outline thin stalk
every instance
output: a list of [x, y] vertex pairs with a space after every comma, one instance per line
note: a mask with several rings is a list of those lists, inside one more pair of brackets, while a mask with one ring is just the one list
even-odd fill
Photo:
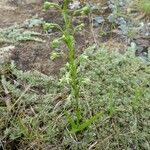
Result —
[[65, 24], [65, 28], [67, 28], [64, 30], [68, 30], [68, 21], [69, 23], [68, 14], [68, 8], [69, 0], [64, 0], [63, 9], [62, 13]]
[[80, 119], [80, 115], [79, 100], [79, 89], [77, 70], [77, 66], [75, 62], [75, 50], [73, 44], [68, 43], [69, 45], [68, 44], [69, 52], [69, 63], [70, 67], [71, 79], [72, 92], [75, 99], [75, 107], [76, 111], [75, 109], [77, 120], [77, 125], [79, 125]]
[[75, 109], [77, 120], [77, 125], [79, 125], [80, 119], [80, 115], [79, 100], [79, 86], [78, 79], [77, 70], [77, 66], [75, 62], [75, 52], [74, 41], [74, 37], [69, 34], [66, 33], [65, 36], [66, 41], [65, 41], [67, 46], [69, 50], [68, 54], [69, 58], [69, 68], [71, 76], [71, 92], [75, 99]]
[[79, 127], [80, 119], [81, 115], [79, 105], [79, 88], [78, 79], [77, 70], [77, 66], [75, 62], [75, 49], [74, 42], [75, 40], [71, 33], [70, 29], [72, 28], [72, 16], [69, 17], [68, 12], [68, 7], [67, 9], [69, 2], [69, 0], [65, 0], [64, 2], [63, 11], [63, 15], [65, 23], [65, 33], [64, 31], [65, 41], [69, 51], [68, 53], [69, 59], [69, 67], [71, 75], [71, 92], [73, 96], [75, 99], [75, 111], [77, 119], [77, 124]]

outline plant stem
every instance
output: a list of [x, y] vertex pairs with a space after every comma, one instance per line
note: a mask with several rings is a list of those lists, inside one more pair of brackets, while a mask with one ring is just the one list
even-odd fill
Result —
[[69, 55], [68, 53], [69, 59], [69, 66], [71, 77], [71, 86], [72, 94], [75, 99], [75, 107], [76, 111], [75, 109], [77, 120], [77, 125], [79, 125], [80, 119], [80, 115], [79, 100], [79, 86], [78, 79], [77, 70], [77, 66], [75, 62], [75, 52], [74, 41], [74, 37], [68, 34], [68, 35], [66, 34], [65, 36], [66, 40], [66, 44], [69, 50]]
[[72, 16], [69, 17], [68, 12], [68, 8], [69, 0], [65, 0], [64, 2], [63, 11], [63, 15], [65, 23], [65, 33], [64, 31], [65, 42], [68, 48], [69, 52], [68, 51], [69, 55], [68, 53], [69, 59], [69, 68], [71, 76], [71, 92], [73, 96], [75, 99], [75, 110], [77, 121], [77, 126], [79, 126], [80, 120], [80, 114], [81, 116], [79, 105], [79, 87], [77, 71], [77, 66], [75, 62], [75, 44], [74, 40], [75, 41], [74, 37], [73, 37], [71, 32], [72, 24]]

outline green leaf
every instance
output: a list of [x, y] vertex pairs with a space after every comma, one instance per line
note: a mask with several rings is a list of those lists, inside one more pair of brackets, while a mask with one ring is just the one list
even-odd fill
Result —
[[53, 51], [50, 55], [50, 58], [52, 61], [60, 57], [60, 53], [56, 52]]
[[71, 35], [66, 35], [68, 36], [64, 36], [64, 40], [67, 45], [69, 49], [74, 49], [75, 45], [75, 40], [73, 36]]
[[71, 126], [72, 130], [76, 130], [77, 128], [77, 124], [76, 126], [75, 122], [71, 116], [66, 112], [65, 113], [66, 117]]
[[53, 49], [58, 48], [59, 48], [61, 43], [62, 43], [63, 38], [61, 37], [59, 38], [57, 38], [53, 40], [51, 44], [52, 48], [55, 48]]
[[95, 115], [88, 119], [83, 123], [78, 126], [76, 127], [78, 128], [73, 128], [71, 131], [71, 133], [75, 133], [81, 131], [86, 128], [92, 123], [96, 120], [101, 116], [103, 115], [103, 112], [100, 112]]
[[90, 12], [90, 8], [87, 6], [86, 6], [82, 8], [82, 14], [88, 15]]

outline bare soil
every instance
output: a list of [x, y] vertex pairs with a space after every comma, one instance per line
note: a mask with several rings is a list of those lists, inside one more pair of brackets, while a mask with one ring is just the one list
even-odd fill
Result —
[[[13, 50], [11, 59], [14, 60], [18, 68], [25, 71], [26, 70], [36, 70], [40, 71], [45, 74], [49, 74], [48, 75], [57, 73], [66, 61], [68, 57], [61, 57], [55, 60], [54, 61], [50, 60], [50, 54], [53, 50], [50, 46], [50, 42], [60, 34], [56, 31], [52, 35], [43, 37], [45, 41], [44, 43], [40, 42], [31, 41], [21, 42], [15, 44], [15, 49]], [[11, 26], [17, 23], [17, 24], [21, 24], [22, 23], [33, 16], [38, 15], [38, 16], [43, 18], [45, 21], [50, 22], [54, 22], [63, 25], [63, 21], [61, 16], [55, 11], [51, 10], [47, 12], [43, 12], [42, 9], [42, 4], [37, 3], [35, 4], [27, 4], [16, 6], [17, 5], [12, 5], [4, 6], [6, 7], [0, 9], [0, 28], [7, 27]], [[103, 40], [99, 38], [98, 33], [99, 33], [101, 29], [94, 28], [96, 29], [91, 28], [89, 18], [85, 17], [86, 18], [82, 18], [86, 24], [86, 28], [81, 33], [77, 33], [75, 36], [76, 42], [76, 47], [77, 53], [82, 53], [82, 51], [92, 43], [95, 42], [100, 41], [105, 42], [106, 40], [102, 41]], [[42, 27], [38, 27], [38, 28], [31, 29], [33, 30], [42, 33], [43, 33], [43, 31]], [[66, 48], [62, 44], [61, 51], [62, 51], [66, 54], [67, 52]], [[114, 46], [114, 40], [111, 44], [111, 40], [110, 42], [110, 47], [112, 47], [112, 43]], [[73, 24], [77, 24], [76, 18]], [[108, 41], [108, 36], [106, 36], [106, 38]], [[102, 2], [106, 2], [105, 0]], [[104, 15], [104, 16], [108, 13], [102, 15]]]
[[[45, 42], [44, 43], [40, 42], [30, 41], [24, 42], [20, 42], [15, 44], [15, 49], [13, 50], [11, 59], [14, 60], [18, 68], [25, 71], [30, 70], [37, 70], [42, 72], [42, 73], [50, 75], [50, 74], [57, 73], [66, 61], [66, 58], [61, 57], [53, 61], [50, 60], [50, 53], [54, 50], [50, 47], [50, 43], [59, 33], [55, 32], [52, 36], [45, 36], [44, 38]], [[22, 23], [33, 16], [37, 15], [42, 18], [46, 21], [50, 22], [54, 22], [62, 25], [63, 21], [61, 17], [56, 11], [52, 11], [44, 12], [42, 10], [42, 4], [29, 4], [31, 5], [26, 4], [28, 5], [24, 5], [18, 6], [10, 5], [6, 7], [0, 9], [0, 28], [8, 27], [13, 25], [16, 24], [20, 24]], [[89, 31], [84, 30], [86, 31], [82, 32], [82, 34], [76, 34], [77, 51], [80, 53], [86, 46], [87, 45], [90, 38], [89, 35]], [[31, 29], [33, 30], [42, 33], [44, 29], [40, 28], [34, 28], [36, 29]], [[62, 51], [67, 52], [64, 46], [62, 46]], [[3, 47], [4, 45], [0, 46]]]

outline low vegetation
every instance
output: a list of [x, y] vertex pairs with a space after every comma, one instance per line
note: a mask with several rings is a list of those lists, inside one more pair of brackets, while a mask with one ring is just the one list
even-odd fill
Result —
[[150, 1], [148, 0], [139, 0], [137, 3], [138, 8], [142, 11], [148, 14], [150, 14]]
[[79, 103], [82, 114], [82, 122], [86, 121], [86, 119], [101, 111], [103, 114], [85, 129], [75, 134], [70, 134], [70, 126], [67, 121], [65, 113], [71, 114], [73, 110], [72, 106], [70, 87], [68, 84], [70, 80], [69, 68], [68, 63], [62, 70], [60, 76], [50, 77], [37, 72], [24, 72], [17, 70], [13, 64], [11, 64], [11, 71], [12, 75], [15, 79], [8, 80], [7, 76], [3, 75], [1, 79], [1, 95], [5, 93], [5, 98], [1, 104], [1, 123], [0, 127], [1, 131], [1, 146], [5, 147], [5, 149], [13, 148], [24, 149], [32, 148], [37, 149], [86, 149], [90, 148], [101, 149], [105, 149], [107, 144], [107, 149], [150, 149], [149, 141], [150, 137], [149, 130], [149, 107], [150, 92], [149, 83], [150, 64], [140, 58], [136, 58], [133, 52], [128, 52], [124, 55], [122, 55], [117, 52], [108, 53], [104, 48], [96, 49], [94, 46], [90, 47], [80, 56], [76, 60], [79, 66], [77, 71], [80, 78], [80, 103]]
[[[65, 0], [63, 7], [54, 3], [46, 2], [44, 6], [46, 10], [53, 8], [57, 9], [61, 13], [64, 23], [64, 27], [57, 24], [44, 22], [41, 20], [45, 31], [56, 28], [60, 33], [60, 37], [54, 39], [51, 45], [54, 49], [50, 57], [53, 61], [62, 55], [55, 51], [63, 42], [68, 53], [68, 62], [61, 68], [59, 73], [54, 75], [49, 76], [35, 70], [29, 71], [23, 71], [18, 69], [13, 61], [9, 64], [3, 64], [0, 68], [0, 144], [0, 149], [7, 150], [14, 150], [12, 149], [25, 150], [31, 149], [36, 150], [90, 150], [150, 150], [150, 120], [149, 122], [150, 114], [150, 58], [139, 57], [135, 56], [136, 50], [136, 46], [133, 42], [127, 47], [125, 52], [122, 55], [119, 50], [113, 47], [99, 46], [96, 44], [89, 45], [80, 55], [76, 55], [76, 49], [74, 33], [82, 30], [85, 24], [81, 23], [74, 28], [73, 21], [73, 17], [80, 15], [88, 15], [90, 11], [88, 6], [73, 10], [70, 12], [68, 8], [69, 1]], [[20, 41], [16, 35], [13, 39], [13, 31], [18, 33], [22, 37], [23, 30], [16, 28], [10, 33], [6, 34], [7, 29], [0, 32], [3, 38], [13, 41], [12, 43]], [[40, 38], [32, 38], [31, 34], [27, 35], [27, 40], [35, 40]], [[145, 12], [150, 8], [143, 5]], [[23, 39], [26, 39], [26, 33]]]

